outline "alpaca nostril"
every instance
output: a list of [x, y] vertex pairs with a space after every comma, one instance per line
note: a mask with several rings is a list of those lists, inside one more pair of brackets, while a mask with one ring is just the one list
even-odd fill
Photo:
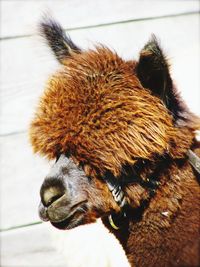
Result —
[[47, 189], [43, 192], [42, 199], [42, 201], [45, 207], [48, 207], [54, 202], [58, 199], [62, 197], [64, 194], [64, 192], [58, 188], [56, 187], [51, 187]]
[[48, 207], [54, 202], [62, 196], [63, 195], [57, 194], [59, 195], [56, 195], [50, 198], [48, 202], [47, 203], [47, 207]]
[[47, 177], [41, 187], [40, 192], [41, 200], [42, 204], [46, 207], [48, 207], [54, 202], [61, 197], [66, 193], [66, 186], [63, 181], [64, 180], [53, 177]]

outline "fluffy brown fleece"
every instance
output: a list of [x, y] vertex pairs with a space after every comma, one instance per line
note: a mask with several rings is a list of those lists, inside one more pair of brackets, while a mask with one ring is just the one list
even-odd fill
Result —
[[97, 170], [102, 174], [107, 170], [112, 171], [116, 177], [119, 175], [122, 167], [125, 163], [133, 165], [138, 158], [149, 159], [153, 159], [157, 156], [167, 153], [176, 158], [182, 157], [190, 146], [195, 133], [186, 127], [178, 128], [173, 126], [172, 117], [159, 98], [151, 94], [149, 90], [143, 88], [134, 71], [136, 62], [124, 62], [117, 54], [112, 52], [107, 48], [101, 46], [93, 50], [79, 54], [74, 53], [72, 57], [67, 59], [61, 69], [49, 79], [45, 92], [41, 99], [30, 130], [31, 141], [35, 152], [39, 152], [50, 159], [56, 158], [58, 154], [70, 152], [80, 164], [90, 166], [93, 170]]

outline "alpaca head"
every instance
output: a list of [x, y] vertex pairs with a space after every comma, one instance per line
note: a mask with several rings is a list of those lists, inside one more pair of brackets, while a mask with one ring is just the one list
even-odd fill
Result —
[[45, 20], [41, 25], [41, 31], [61, 65], [60, 69], [50, 78], [40, 102], [30, 128], [30, 138], [34, 151], [56, 161], [50, 172], [47, 176], [41, 188], [41, 197], [40, 214], [43, 220], [50, 220], [53, 225], [61, 229], [69, 229], [81, 224], [92, 222], [97, 218], [120, 210], [102, 177], [109, 174], [119, 180], [126, 165], [132, 168], [142, 160], [155, 161], [158, 157], [166, 155], [179, 158], [186, 152], [192, 141], [194, 134], [189, 126], [187, 113], [174, 90], [167, 62], [154, 36], [142, 49], [138, 61], [125, 61], [106, 47], [98, 46], [93, 50], [83, 51], [66, 36], [62, 28], [52, 20]]

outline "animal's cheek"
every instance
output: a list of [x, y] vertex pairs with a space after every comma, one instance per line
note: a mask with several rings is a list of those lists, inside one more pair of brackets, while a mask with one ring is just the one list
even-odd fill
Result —
[[71, 199], [86, 198], [87, 200], [88, 196], [88, 188], [89, 188], [88, 184], [86, 184], [78, 181], [74, 183], [70, 183], [70, 182], [67, 184], [68, 190], [70, 193], [70, 195]]

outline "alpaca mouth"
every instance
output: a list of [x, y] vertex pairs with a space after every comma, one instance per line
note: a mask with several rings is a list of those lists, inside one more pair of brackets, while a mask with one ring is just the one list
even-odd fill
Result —
[[63, 230], [68, 230], [80, 225], [83, 224], [84, 220], [84, 216], [87, 211], [87, 207], [86, 204], [84, 204], [80, 206], [66, 217], [64, 220], [57, 222], [52, 222], [50, 221], [53, 226], [58, 229]]

